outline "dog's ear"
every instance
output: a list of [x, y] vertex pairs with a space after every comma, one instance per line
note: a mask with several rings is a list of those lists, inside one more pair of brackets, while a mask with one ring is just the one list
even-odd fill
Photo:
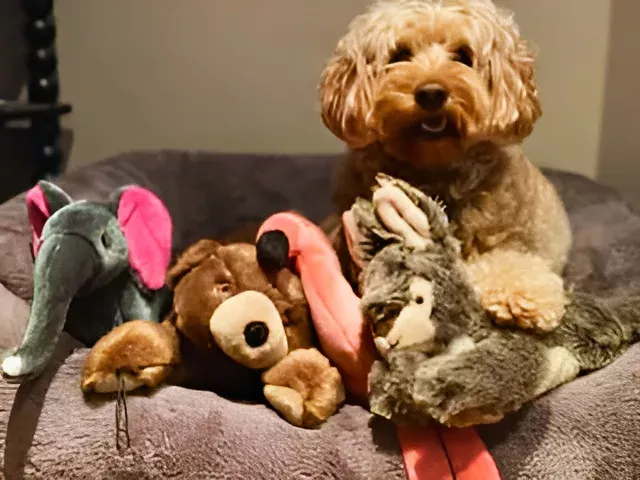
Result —
[[187, 248], [178, 258], [173, 266], [168, 270], [166, 283], [170, 288], [174, 288], [183, 277], [204, 260], [216, 254], [221, 245], [216, 241], [208, 239], [204, 239], [198, 241]]
[[329, 62], [322, 74], [319, 88], [322, 118], [325, 125], [339, 138], [353, 148], [361, 148], [373, 142], [374, 138], [372, 130], [367, 126], [367, 118], [372, 106], [372, 99], [373, 77], [370, 66], [364, 57], [356, 53], [350, 54], [339, 54], [344, 49], [340, 44], [335, 55]]
[[497, 34], [490, 58], [487, 61], [489, 88], [492, 100], [490, 119], [489, 132], [496, 134], [502, 138], [507, 138], [520, 142], [530, 135], [537, 120], [541, 114], [541, 109], [538, 95], [538, 91], [534, 76], [534, 66], [536, 54], [528, 44], [520, 38], [515, 26], [508, 26], [502, 34]]

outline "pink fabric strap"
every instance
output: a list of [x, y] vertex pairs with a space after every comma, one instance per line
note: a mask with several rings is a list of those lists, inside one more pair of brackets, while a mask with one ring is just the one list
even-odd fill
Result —
[[[286, 212], [273, 215], [263, 223], [258, 233], [258, 238], [267, 231], [281, 230], [287, 237], [290, 247], [289, 257], [294, 259], [309, 303], [314, 325], [324, 352], [342, 373], [347, 389], [361, 401], [366, 402], [368, 373], [377, 354], [360, 310], [359, 300], [342, 274], [338, 258], [328, 239], [318, 226], [296, 213]], [[408, 480], [487, 480], [500, 479], [499, 473], [491, 456], [474, 429], [450, 429], [442, 427], [423, 428], [412, 426], [397, 426], [397, 432]]]

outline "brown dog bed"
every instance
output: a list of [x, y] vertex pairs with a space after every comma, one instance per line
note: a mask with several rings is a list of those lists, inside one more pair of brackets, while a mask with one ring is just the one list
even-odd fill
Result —
[[[85, 402], [79, 388], [80, 371], [86, 350], [79, 345], [67, 336], [59, 346], [59, 362], [35, 382], [17, 387], [0, 381], [0, 458], [5, 478], [90, 478], [329, 479], [404, 479], [402, 459], [393, 427], [356, 406], [346, 406], [322, 428], [310, 431], [292, 427], [265, 406], [230, 402], [213, 393], [166, 386], [153, 394], [128, 397], [130, 448], [118, 452], [115, 446], [115, 403], [111, 400]], [[273, 212], [294, 208], [316, 221], [329, 212], [328, 186], [334, 157], [230, 156], [200, 153], [160, 152], [122, 155], [65, 176], [58, 183], [75, 197], [102, 199], [117, 186], [136, 182], [157, 192], [166, 203], [175, 221], [175, 253], [201, 237], [218, 237], [250, 221], [260, 221]], [[640, 479], [640, 346], [635, 346], [611, 366], [559, 388], [496, 425], [478, 428], [504, 479]], [[581, 176], [549, 171], [548, 175], [558, 187], [570, 213], [576, 243], [565, 276], [574, 286], [602, 294], [640, 291], [640, 217], [618, 194]], [[23, 196], [0, 206], [0, 349], [17, 343], [25, 326], [32, 286], [32, 262], [29, 250], [29, 233]], [[91, 299], [75, 306], [70, 315], [101, 315]]]

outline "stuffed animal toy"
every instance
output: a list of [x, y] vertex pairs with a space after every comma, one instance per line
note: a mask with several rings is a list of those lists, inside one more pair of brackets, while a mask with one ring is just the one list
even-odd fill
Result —
[[281, 244], [268, 239], [276, 234], [268, 234], [255, 245], [244, 243], [222, 244], [213, 240], [200, 240], [186, 250], [168, 272], [167, 283], [173, 291], [173, 306], [162, 324], [139, 320], [126, 323], [114, 329], [98, 341], [86, 358], [82, 380], [82, 389], [85, 393], [98, 392], [130, 391], [142, 387], [153, 388], [165, 383], [212, 390], [229, 398], [249, 400], [257, 400], [263, 397], [291, 424], [309, 428], [318, 426], [333, 414], [344, 400], [345, 393], [340, 374], [315, 347], [316, 340], [309, 316], [309, 308], [298, 276], [284, 264], [270, 264], [269, 246]]
[[640, 337], [640, 297], [599, 298], [582, 293], [571, 293], [564, 319], [557, 328], [543, 335], [495, 325], [481, 305], [473, 281], [461, 260], [459, 246], [450, 234], [446, 214], [439, 204], [403, 182], [386, 176], [378, 176], [380, 187], [394, 187], [397, 196], [406, 195], [423, 213], [428, 234], [417, 240], [413, 230], [398, 223], [394, 232], [382, 225], [371, 202], [360, 199], [352, 207], [345, 223], [354, 250], [364, 266], [361, 307], [373, 333], [375, 344], [383, 359], [376, 361], [369, 375], [369, 399], [372, 412], [399, 422], [428, 423], [434, 420], [445, 425], [459, 427], [496, 422], [523, 405], [583, 373], [607, 366]]
[[[340, 261], [328, 238], [319, 227], [299, 214], [292, 212], [281, 212], [271, 216], [259, 228], [262, 261], [271, 265], [285, 265], [290, 263], [300, 275], [302, 284], [312, 315], [312, 320], [324, 352], [340, 371], [351, 401], [368, 405], [368, 375], [379, 356], [374, 345], [370, 329], [361, 312], [361, 301], [343, 274]], [[491, 479], [501, 479], [494, 461], [474, 428], [452, 429], [443, 427], [437, 424], [427, 427], [400, 423], [396, 425], [399, 444], [403, 455], [407, 480], [421, 480], [427, 478], [455, 478], [460, 480]], [[390, 203], [393, 197], [387, 196], [381, 204], [388, 222], [406, 233], [406, 225], [401, 220], [412, 213], [410, 208], [399, 208]], [[411, 207], [421, 212], [409, 201]]]
[[[90, 346], [116, 326], [131, 319], [141, 318], [159, 320], [168, 297], [163, 283], [171, 256], [172, 226], [170, 215], [161, 200], [150, 191], [135, 185], [123, 187], [114, 192], [106, 203], [86, 201], [73, 201], [68, 194], [52, 183], [41, 181], [26, 194], [27, 211], [33, 234], [32, 247], [35, 262], [33, 300], [27, 327], [21, 345], [16, 349], [5, 354], [1, 369], [3, 377], [11, 381], [16, 381], [39, 375], [51, 360], [61, 332], [66, 329], [74, 338]], [[94, 308], [90, 317], [82, 315], [67, 315], [70, 308], [78, 307], [83, 301], [92, 303]]]

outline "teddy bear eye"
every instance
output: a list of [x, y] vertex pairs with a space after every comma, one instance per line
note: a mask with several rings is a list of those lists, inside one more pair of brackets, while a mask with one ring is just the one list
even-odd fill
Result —
[[221, 293], [226, 294], [230, 292], [231, 290], [231, 285], [227, 283], [226, 283], [219, 285], [219, 287], [218, 288]]
[[410, 49], [406, 47], [399, 47], [391, 56], [388, 63], [390, 64], [410, 61], [412, 58], [412, 53]]
[[454, 60], [465, 65], [469, 67], [473, 67], [473, 61], [472, 54], [469, 48], [465, 46], [460, 47], [454, 52], [453, 57]]

